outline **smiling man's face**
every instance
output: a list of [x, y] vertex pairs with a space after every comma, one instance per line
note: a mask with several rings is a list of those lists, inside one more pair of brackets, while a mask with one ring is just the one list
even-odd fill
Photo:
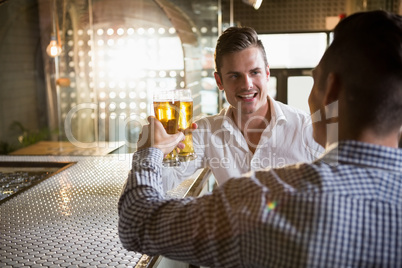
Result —
[[[241, 51], [225, 55], [222, 59], [222, 66], [220, 71], [221, 77], [216, 73], [215, 78], [219, 89], [225, 91], [226, 99], [234, 109], [239, 110], [242, 115], [254, 115], [265, 116], [266, 106], [268, 106], [267, 93], [268, 92], [267, 85], [269, 78], [269, 68], [265, 65], [263, 56], [259, 48], [255, 47], [251, 47]], [[260, 113], [264, 110], [264, 114]]]

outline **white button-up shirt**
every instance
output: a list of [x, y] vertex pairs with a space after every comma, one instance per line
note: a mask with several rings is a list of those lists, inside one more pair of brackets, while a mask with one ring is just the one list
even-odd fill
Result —
[[163, 168], [163, 181], [165, 190], [171, 189], [200, 168], [210, 167], [219, 186], [232, 177], [238, 177], [242, 174], [251, 171], [271, 167], [281, 167], [299, 162], [311, 162], [324, 152], [324, 148], [314, 141], [312, 133], [311, 117], [303, 111], [270, 99], [271, 120], [263, 132], [254, 154], [250, 150], [245, 138], [237, 126], [233, 123], [230, 109], [223, 109], [219, 114], [206, 117], [196, 121], [198, 128], [193, 133], [194, 152], [198, 155], [196, 160], [182, 163], [180, 167], [170, 168]]

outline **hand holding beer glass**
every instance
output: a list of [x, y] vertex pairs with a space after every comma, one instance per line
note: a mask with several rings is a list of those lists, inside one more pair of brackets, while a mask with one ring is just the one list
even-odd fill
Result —
[[[179, 131], [184, 131], [192, 126], [193, 114], [193, 101], [190, 89], [180, 89], [176, 90], [165, 90], [155, 93], [153, 101], [155, 117], [161, 122], [168, 134], [174, 134]], [[184, 143], [185, 147], [178, 152], [177, 148], [164, 157], [163, 164], [166, 167], [179, 166], [181, 162], [190, 161], [195, 159], [196, 155], [194, 151], [192, 139], [192, 133], [191, 130], [186, 132]]]
[[[178, 132], [179, 121], [180, 107], [180, 101], [177, 94], [176, 90], [163, 90], [155, 93], [153, 97], [153, 101], [155, 117], [161, 122], [164, 128], [168, 134], [174, 134]], [[164, 157], [163, 161], [163, 165], [167, 167], [174, 166], [179, 166], [180, 162], [178, 158], [177, 150], [176, 148]]]

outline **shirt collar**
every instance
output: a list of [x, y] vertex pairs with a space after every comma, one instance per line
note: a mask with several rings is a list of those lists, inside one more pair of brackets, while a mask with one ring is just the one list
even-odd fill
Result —
[[278, 123], [283, 122], [285, 122], [284, 123], [288, 121], [281, 107], [278, 102], [268, 97], [268, 100], [270, 104], [271, 116], [271, 124], [273, 127], [277, 125]]
[[[270, 124], [272, 128], [276, 126], [278, 123], [282, 122], [286, 122], [288, 121], [281, 107], [278, 102], [268, 97], [268, 101], [270, 106], [271, 115], [271, 119]], [[232, 120], [232, 116], [233, 110], [228, 108], [225, 108], [218, 114], [223, 117], [222, 127], [227, 128], [225, 129], [231, 130], [236, 126]]]
[[356, 141], [350, 140], [346, 141], [341, 141], [332, 145], [326, 150], [327, 152], [322, 156], [321, 160], [330, 165], [334, 166], [347, 163], [357, 165], [385, 169], [398, 172], [402, 172], [402, 150], [394, 148]]
[[223, 117], [222, 126], [222, 127], [227, 129], [231, 131], [235, 128], [237, 128], [237, 127], [233, 121], [231, 116], [233, 111], [233, 110], [228, 107], [222, 110], [219, 115]]

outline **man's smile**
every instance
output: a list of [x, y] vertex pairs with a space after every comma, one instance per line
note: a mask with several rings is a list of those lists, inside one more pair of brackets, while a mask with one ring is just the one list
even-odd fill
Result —
[[256, 98], [256, 97], [258, 93], [256, 92], [252, 93], [249, 93], [239, 94], [236, 96], [244, 101], [251, 101]]

